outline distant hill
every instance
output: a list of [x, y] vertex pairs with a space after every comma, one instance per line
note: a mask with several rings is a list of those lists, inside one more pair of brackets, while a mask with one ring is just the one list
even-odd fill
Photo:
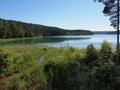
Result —
[[93, 33], [89, 30], [68, 30], [66, 31], [67, 33], [65, 34], [72, 35], [92, 35]]
[[92, 33], [91, 31], [87, 30], [68, 30], [56, 27], [47, 26], [43, 25], [28, 23], [17, 21], [10, 20], [0, 19], [0, 38], [18, 38], [29, 37], [44, 36], [51, 36], [66, 35], [91, 35]]
[[118, 32], [114, 31], [92, 31], [94, 35], [95, 34], [116, 34]]

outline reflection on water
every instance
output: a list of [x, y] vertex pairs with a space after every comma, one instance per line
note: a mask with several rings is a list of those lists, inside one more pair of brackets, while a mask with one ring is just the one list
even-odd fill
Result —
[[66, 37], [68, 38], [62, 37], [57, 36], [59, 37], [55, 36], [57, 37], [54, 36], [49, 36], [47, 37], [36, 38], [24, 39], [16, 40], [12, 41], [8, 41], [6, 42], [0, 43], [2, 45], [8, 45], [12, 44], [10, 45], [21, 44], [38, 44], [51, 43], [57, 43], [62, 42], [68, 40], [74, 40], [87, 39], [91, 39], [86, 37], [85, 39], [85, 37], [83, 38], [78, 37], [80, 38], [76, 37], [73, 37], [75, 38], [69, 37], [70, 38]]
[[99, 48], [101, 44], [103, 41], [103, 40], [107, 40], [108, 41], [114, 46], [116, 45], [116, 35], [75, 35], [73, 36], [51, 36], [38, 38], [22, 39], [14, 41], [10, 41], [2, 43], [0, 43], [0, 45], [15, 45], [19, 44], [28, 45], [40, 45], [55, 46], [59, 47], [62, 46], [72, 46], [76, 48], [83, 48], [87, 47], [88, 44], [92, 43], [96, 46], [95, 47]]

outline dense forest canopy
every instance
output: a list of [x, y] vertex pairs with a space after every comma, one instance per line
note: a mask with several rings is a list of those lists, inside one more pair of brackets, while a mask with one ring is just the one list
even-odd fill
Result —
[[41, 25], [36, 24], [28, 23], [17, 21], [10, 20], [0, 19], [0, 38], [19, 38], [28, 37], [43, 36], [51, 36], [66, 35], [81, 35], [85, 34], [84, 35], [88, 34], [92, 34], [92, 32], [88, 30], [70, 30], [62, 29], [57, 27], [53, 27]]

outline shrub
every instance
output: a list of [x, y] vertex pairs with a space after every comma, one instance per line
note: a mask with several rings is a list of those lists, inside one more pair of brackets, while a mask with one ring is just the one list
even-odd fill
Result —
[[86, 53], [86, 58], [85, 63], [88, 64], [89, 64], [95, 61], [96, 60], [98, 60], [98, 51], [96, 49], [93, 44], [91, 44], [87, 46]]
[[115, 64], [111, 61], [110, 62], [106, 62], [103, 64], [99, 66], [94, 75], [94, 77], [97, 82], [93, 84], [97, 85], [95, 86], [98, 87], [97, 90], [120, 90], [118, 89], [114, 89], [117, 88], [112, 86], [115, 86], [119, 83], [115, 84], [115, 83], [117, 79], [115, 78], [119, 75], [120, 75], [120, 74], [117, 73], [119, 72], [116, 72], [116, 68]]
[[100, 55], [100, 60], [103, 60], [105, 62], [113, 59], [113, 51], [112, 47], [110, 43], [106, 41], [105, 41], [101, 44]]
[[11, 70], [11, 65], [12, 61], [11, 58], [11, 54], [9, 52], [2, 49], [0, 49], [0, 76], [5, 76], [3, 75], [9, 74], [9, 73]]
[[19, 77], [21, 76], [15, 76], [11, 79], [12, 80], [8, 82], [6, 86], [6, 89], [9, 90], [21, 90], [25, 89], [25, 85], [24, 81]]

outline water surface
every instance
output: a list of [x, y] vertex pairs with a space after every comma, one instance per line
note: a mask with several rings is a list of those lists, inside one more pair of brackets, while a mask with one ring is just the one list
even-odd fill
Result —
[[102, 42], [105, 40], [109, 41], [112, 45], [114, 48], [116, 45], [116, 34], [112, 35], [114, 34], [110, 35], [101, 34], [99, 35], [78, 35], [62, 36], [48, 36], [40, 38], [26, 39], [13, 41], [3, 42], [5, 43], [0, 43], [2, 45], [15, 45], [19, 44], [28, 45], [43, 45], [52, 46], [59, 47], [64, 46], [64, 47], [68, 46], [72, 46], [76, 48], [86, 48], [88, 44], [92, 43], [93, 44], [94, 44], [96, 48], [100, 48]]

